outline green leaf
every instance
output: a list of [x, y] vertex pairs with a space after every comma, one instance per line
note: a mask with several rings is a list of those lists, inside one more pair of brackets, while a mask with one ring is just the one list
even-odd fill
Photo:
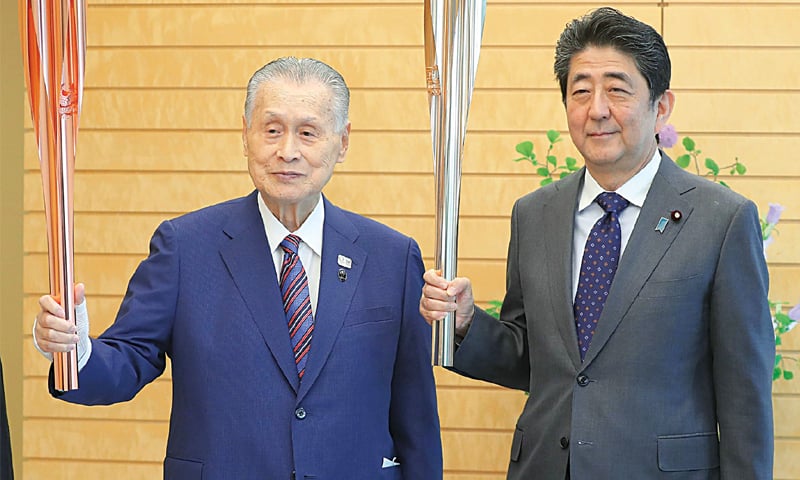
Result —
[[549, 177], [549, 171], [547, 167], [538, 167], [536, 171], [537, 174], [544, 177]]
[[783, 374], [783, 378], [786, 380], [792, 380], [794, 376], [793, 372], [784, 370]]
[[782, 359], [782, 355], [780, 354], [776, 354], [775, 359], [774, 367], [778, 367]]
[[562, 172], [559, 178], [562, 179], [570, 175], [570, 172]]
[[676, 158], [675, 162], [678, 165], [682, 168], [686, 168], [690, 165], [691, 161], [691, 157], [689, 154], [685, 154]]
[[747, 170], [745, 165], [737, 162], [735, 166], [736, 171], [739, 175], [743, 175], [745, 174]]
[[693, 151], [695, 148], [695, 142], [689, 137], [684, 137], [682, 141], [682, 143], [684, 147], [687, 151]]
[[547, 162], [555, 166], [556, 164], [557, 166], [557, 159], [556, 157], [552, 155], [548, 155], [547, 158]]
[[780, 368], [776, 367], [773, 372], [773, 381], [774, 381], [780, 378], [782, 372]]
[[712, 171], [715, 176], [719, 175], [720, 169], [718, 165], [714, 160], [710, 158], [706, 158], [705, 161], [705, 167]]
[[552, 144], [556, 143], [560, 141], [560, 132], [559, 132], [555, 130], [548, 130], [546, 134], [549, 141]]
[[567, 157], [566, 156], [565, 161], [567, 167], [570, 171], [574, 171], [579, 169], [577, 166], [577, 161], [575, 158], [571, 157]]
[[488, 314], [496, 319], [499, 319], [501, 307], [502, 307], [502, 302], [497, 300], [491, 300], [488, 302], [489, 306], [485, 310]]
[[549, 183], [553, 183], [553, 179], [549, 177], [546, 178], [545, 178], [540, 182], [540, 186], [545, 186], [551, 184]]
[[781, 335], [776, 335], [775, 340], [775, 345], [777, 346], [781, 346], [782, 344], [782, 340], [780, 336]]
[[533, 155], [533, 151], [534, 147], [533, 142], [529, 141], [525, 141], [516, 145], [516, 151], [521, 154], [527, 157], [531, 157]]
[[725, 182], [721, 180], [719, 182], [720, 186], [721, 185], [729, 189], [730, 189], [730, 186]]

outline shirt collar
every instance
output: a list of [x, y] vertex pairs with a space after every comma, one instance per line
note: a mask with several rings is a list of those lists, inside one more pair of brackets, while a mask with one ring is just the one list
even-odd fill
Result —
[[315, 207], [300, 227], [294, 232], [289, 232], [287, 228], [273, 215], [266, 205], [260, 193], [257, 195], [259, 210], [264, 226], [271, 252], [275, 251], [286, 236], [293, 233], [300, 237], [305, 244], [310, 247], [313, 252], [321, 258], [322, 253], [322, 242], [324, 219], [324, 204], [321, 195]]
[[[652, 159], [638, 172], [624, 184], [615, 191], [627, 200], [630, 204], [641, 208], [660, 165], [661, 157], [660, 151], [657, 148]], [[597, 196], [605, 191], [591, 175], [587, 168], [585, 172], [583, 188], [579, 198], [578, 211], [582, 211], [592, 204]]]

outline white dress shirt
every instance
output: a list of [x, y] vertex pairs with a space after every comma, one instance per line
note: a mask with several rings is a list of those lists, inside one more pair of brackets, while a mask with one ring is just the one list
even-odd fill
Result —
[[[583, 186], [579, 196], [579, 201], [574, 221], [572, 267], [572, 299], [576, 294], [583, 253], [589, 233], [596, 222], [605, 215], [605, 211], [594, 201], [597, 196], [605, 191], [586, 169]], [[657, 149], [652, 159], [638, 172], [615, 191], [629, 202], [629, 206], [618, 215], [621, 229], [621, 246], [620, 259], [623, 254], [651, 185], [660, 165], [661, 155]]]
[[293, 233], [302, 239], [297, 253], [307, 274], [312, 313], [315, 317], [317, 309], [323, 240], [324, 210], [324, 203], [320, 195], [318, 202], [309, 216], [296, 231], [291, 232], [270, 212], [259, 193], [258, 198], [258, 204], [271, 252], [277, 278], [280, 278], [280, 272], [284, 256], [284, 250], [279, 246], [286, 236]]

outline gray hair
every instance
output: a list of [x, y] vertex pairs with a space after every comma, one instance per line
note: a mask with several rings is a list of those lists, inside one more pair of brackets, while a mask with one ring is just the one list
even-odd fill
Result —
[[634, 62], [638, 70], [647, 81], [650, 92], [650, 101], [653, 106], [670, 85], [671, 64], [667, 48], [660, 34], [650, 26], [613, 8], [602, 7], [568, 24], [557, 42], [555, 53], [554, 71], [560, 85], [562, 96], [562, 102], [566, 103], [566, 91], [570, 64], [573, 56], [591, 46], [602, 47], [612, 47], [630, 56]]
[[332, 94], [332, 110], [334, 117], [334, 127], [337, 133], [342, 133], [348, 122], [348, 116], [350, 95], [349, 90], [341, 74], [324, 62], [311, 58], [282, 57], [269, 62], [254, 73], [248, 82], [244, 110], [245, 117], [248, 127], [250, 126], [256, 96], [261, 86], [265, 83], [276, 80], [289, 80], [301, 84], [313, 81], [317, 81], [328, 87]]

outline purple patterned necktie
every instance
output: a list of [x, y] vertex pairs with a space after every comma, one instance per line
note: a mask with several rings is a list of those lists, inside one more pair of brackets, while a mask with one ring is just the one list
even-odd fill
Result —
[[611, 192], [605, 192], [598, 195], [595, 200], [607, 213], [595, 223], [590, 232], [583, 253], [574, 305], [574, 310], [580, 356], [583, 361], [595, 331], [616, 271], [621, 251], [621, 230], [618, 217], [619, 213], [629, 205], [628, 201], [618, 194]]
[[287, 321], [295, 360], [299, 378], [302, 379], [310, 346], [314, 325], [309, 293], [307, 276], [299, 257], [298, 250], [301, 240], [298, 236], [290, 234], [279, 244], [284, 251], [284, 256], [280, 276], [280, 284], [284, 309]]

